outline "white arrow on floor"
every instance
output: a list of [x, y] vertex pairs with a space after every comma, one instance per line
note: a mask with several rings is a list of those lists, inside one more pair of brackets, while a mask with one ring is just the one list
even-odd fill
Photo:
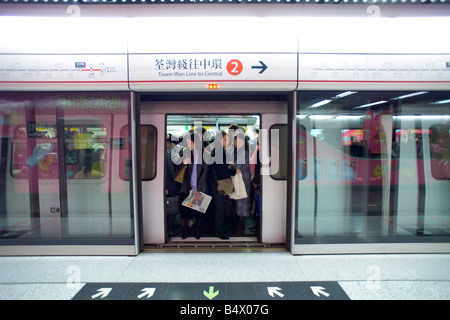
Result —
[[140, 299], [146, 296], [147, 294], [147, 299], [153, 296], [154, 292], [155, 292], [156, 288], [145, 288], [140, 291], [144, 292], [137, 296], [138, 299]]
[[320, 297], [320, 294], [325, 295], [323, 296], [328, 297], [330, 294], [326, 292], [324, 287], [318, 286], [312, 286], [310, 287], [313, 292], [316, 296]]
[[277, 287], [267, 287], [268, 292], [270, 296], [274, 297], [274, 293], [275, 294], [280, 297], [283, 298], [284, 296], [284, 294], [278, 291], [282, 290], [281, 288]]
[[97, 290], [98, 293], [94, 295], [91, 296], [92, 299], [94, 299], [101, 296], [101, 300], [102, 299], [106, 297], [107, 297], [112, 290], [112, 288], [101, 288]]

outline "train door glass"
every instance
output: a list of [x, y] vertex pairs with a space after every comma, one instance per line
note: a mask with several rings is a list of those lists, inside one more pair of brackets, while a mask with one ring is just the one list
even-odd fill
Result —
[[[34, 244], [83, 245], [134, 245], [134, 221], [131, 205], [130, 179], [119, 173], [129, 171], [128, 167], [131, 162], [130, 134], [128, 129], [129, 119], [129, 96], [122, 93], [24, 93], [20, 95], [4, 93], [0, 95], [1, 160], [0, 173], [0, 244]], [[121, 166], [119, 158], [127, 159]]]
[[[167, 115], [167, 162], [165, 191], [166, 197], [166, 233], [172, 241], [200, 239], [210, 240], [219, 238], [223, 240], [257, 240], [260, 232], [260, 188], [259, 169], [257, 165], [258, 137], [261, 118], [257, 115], [209, 115], [203, 116]], [[234, 189], [232, 179], [238, 181], [237, 175], [241, 177], [240, 189]], [[195, 171], [198, 179], [191, 179]], [[191, 193], [192, 189], [204, 194]]]
[[299, 92], [299, 101], [297, 109], [297, 141], [296, 158], [297, 162], [296, 193], [296, 243], [356, 243], [400, 241], [406, 242], [429, 241], [447, 241], [450, 229], [449, 219], [450, 169], [449, 161], [450, 139], [450, 92], [359, 92], [355, 91], [321, 92]]
[[[54, 217], [60, 215], [60, 199], [59, 195], [60, 173], [58, 147], [58, 139], [55, 106], [49, 106], [33, 101], [34, 103], [12, 100], [11, 104], [10, 117], [4, 115], [2, 135], [2, 184], [4, 185], [0, 212], [3, 216], [2, 222], [2, 238], [16, 239], [29, 237], [33, 238], [50, 237], [61, 237], [61, 222]], [[7, 153], [11, 153], [11, 158], [8, 159]]]

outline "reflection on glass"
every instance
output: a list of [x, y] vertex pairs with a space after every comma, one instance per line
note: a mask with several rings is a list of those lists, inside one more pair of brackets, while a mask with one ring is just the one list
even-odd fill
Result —
[[101, 127], [95, 127], [91, 126], [85, 127], [79, 125], [76, 127], [70, 126], [66, 126], [64, 130], [64, 148], [66, 171], [66, 177], [70, 179], [97, 179], [103, 177], [105, 173], [106, 158], [108, 153], [109, 145], [107, 128], [103, 126]]
[[447, 241], [450, 230], [450, 164], [448, 151], [450, 147], [450, 103], [437, 103], [448, 100], [450, 92], [353, 92], [344, 96], [339, 92], [299, 92], [297, 112], [297, 190], [296, 243], [324, 243], [406, 241]]
[[20, 95], [9, 93], [0, 93], [0, 132], [1, 136], [0, 153], [1, 158], [0, 173], [0, 244], [134, 244], [133, 214], [131, 208], [130, 181], [121, 180], [119, 163], [120, 153], [127, 153], [130, 160], [130, 146], [117, 146], [114, 142], [122, 140], [128, 140], [129, 132], [121, 132], [120, 128], [129, 126], [129, 98], [125, 93], [24, 93]]

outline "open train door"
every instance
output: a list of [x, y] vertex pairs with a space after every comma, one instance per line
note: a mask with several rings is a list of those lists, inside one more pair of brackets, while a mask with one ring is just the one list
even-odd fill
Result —
[[148, 108], [141, 108], [139, 132], [140, 146], [140, 164], [137, 166], [141, 168], [142, 219], [141, 222], [142, 227], [143, 245], [165, 243], [165, 238], [164, 227], [165, 223], [164, 218], [164, 190], [165, 180], [164, 178], [166, 154], [165, 147], [165, 114], [161, 113], [152, 113]]
[[273, 111], [262, 115], [262, 130], [260, 130], [261, 188], [261, 202], [262, 219], [261, 242], [271, 244], [284, 244], [286, 240], [287, 180], [288, 131], [287, 124], [287, 106], [283, 106], [279, 113]]
[[[259, 245], [285, 244], [286, 240], [286, 193], [287, 149], [287, 102], [278, 100], [250, 101], [236, 101], [236, 97], [215, 97], [214, 101], [209, 97], [185, 97], [142, 95], [139, 102], [140, 118], [140, 159], [142, 195], [142, 223], [143, 243], [147, 246], [182, 246], [200, 242], [204, 245], [220, 243], [233, 246], [235, 244], [244, 242]], [[170, 234], [166, 209], [167, 165], [167, 135], [174, 126], [188, 131], [194, 128], [189, 121], [204, 120], [203, 126], [212, 131], [227, 130], [229, 124], [241, 121], [243, 126], [249, 131], [254, 127], [243, 123], [258, 118], [258, 128], [260, 133], [261, 185], [261, 193], [258, 214], [258, 231], [252, 235], [247, 233], [239, 237], [230, 233], [230, 240], [221, 240], [205, 229], [200, 239], [195, 239], [192, 235], [186, 239], [182, 239], [181, 234]], [[175, 222], [183, 224], [177, 218]]]

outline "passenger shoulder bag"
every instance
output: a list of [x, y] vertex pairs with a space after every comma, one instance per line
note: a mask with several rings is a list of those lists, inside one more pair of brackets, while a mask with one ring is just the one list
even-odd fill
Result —
[[217, 190], [220, 191], [221, 191], [225, 194], [223, 195], [227, 195], [233, 192], [234, 190], [234, 186], [232, 181], [231, 178], [224, 179], [220, 180], [217, 179], [217, 176], [215, 168], [213, 170], [215, 178], [218, 184]]
[[178, 195], [173, 195], [169, 196], [166, 196], [165, 199], [165, 211], [166, 215], [175, 215], [179, 213], [180, 209], [180, 196]]
[[174, 180], [179, 183], [181, 184], [183, 183], [186, 170], [187, 167], [184, 163], [182, 166], [177, 172], [174, 177]]

